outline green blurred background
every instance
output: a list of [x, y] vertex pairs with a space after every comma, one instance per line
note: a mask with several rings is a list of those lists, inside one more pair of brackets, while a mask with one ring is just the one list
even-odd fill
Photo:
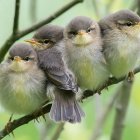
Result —
[[[66, 123], [63, 131], [60, 136], [59, 140], [90, 140], [92, 135], [94, 131], [94, 127], [97, 119], [106, 106], [111, 97], [115, 92], [119, 85], [109, 87], [109, 90], [104, 90], [100, 97], [96, 95], [85, 100], [82, 105], [86, 114], [86, 116], [80, 124], [72, 124]], [[57, 24], [63, 26], [64, 26], [74, 17], [80, 15], [88, 16], [96, 20], [98, 20], [108, 14], [117, 11], [121, 9], [136, 9], [136, 0], [85, 0], [84, 3], [79, 4], [75, 6], [53, 21], [53, 24]], [[60, 8], [72, 0], [21, 0], [20, 19], [20, 30], [25, 29], [42, 20]], [[123, 135], [123, 140], [140, 140], [140, 93], [139, 95], [140, 87], [140, 74], [136, 75], [131, 95], [131, 98], [127, 114], [125, 123], [125, 127]], [[7, 140], [50, 140], [58, 124], [55, 124], [48, 119], [46, 123], [42, 118], [39, 123], [33, 121], [19, 128], [14, 131], [15, 137], [8, 136], [3, 139]], [[0, 39], [0, 47], [3, 44], [12, 31], [13, 18], [14, 14], [14, 10], [15, 0], [0, 0], [0, 32], [1, 30]], [[114, 106], [111, 112], [108, 117], [101, 135], [98, 140], [109, 140], [112, 130], [115, 112], [115, 108]], [[1, 108], [0, 109], [0, 129], [2, 129], [7, 122], [10, 116], [11, 115]], [[32, 34], [30, 34], [21, 39], [21, 40], [32, 37]], [[18, 118], [21, 116], [14, 116], [14, 118]]]

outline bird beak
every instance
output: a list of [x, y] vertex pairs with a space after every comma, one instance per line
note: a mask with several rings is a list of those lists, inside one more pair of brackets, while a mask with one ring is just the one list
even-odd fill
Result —
[[14, 59], [14, 61], [19, 62], [21, 61], [21, 57], [17, 56], [15, 56]]
[[78, 35], [82, 36], [82, 34], [83, 36], [86, 32], [82, 30], [78, 32]]
[[25, 40], [25, 42], [27, 42], [31, 44], [31, 45], [35, 45], [40, 44], [34, 39], [28, 39], [30, 40]]

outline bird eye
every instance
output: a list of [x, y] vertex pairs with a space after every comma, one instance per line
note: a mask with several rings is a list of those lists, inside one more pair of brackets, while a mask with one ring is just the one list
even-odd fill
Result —
[[74, 31], [70, 31], [69, 34], [72, 35], [76, 35], [78, 33]]
[[133, 24], [133, 23], [129, 21], [129, 22], [126, 23], [127, 26], [132, 26]]
[[122, 26], [128, 26], [129, 27], [134, 25], [136, 23], [134, 23], [130, 21], [127, 21], [121, 20], [117, 22], [119, 23], [118, 24]]
[[48, 44], [50, 41], [51, 40], [45, 39], [43, 42], [46, 44]]
[[13, 61], [15, 59], [12, 57], [8, 57], [8, 59]]
[[90, 32], [95, 29], [93, 28], [88, 28], [87, 32]]
[[31, 60], [31, 58], [30, 57], [26, 57], [22, 60], [27, 61]]

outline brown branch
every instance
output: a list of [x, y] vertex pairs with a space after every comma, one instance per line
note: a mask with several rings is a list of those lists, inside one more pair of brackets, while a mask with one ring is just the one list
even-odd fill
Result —
[[8, 124], [8, 129], [7, 131], [7, 127], [6, 129], [7, 124], [4, 129], [0, 131], [0, 139], [4, 138], [5, 136], [9, 134], [15, 129], [21, 126], [22, 125], [26, 124], [35, 119], [38, 117], [42, 116], [42, 114], [45, 114], [49, 112], [51, 107], [51, 104], [50, 104], [48, 105], [47, 105], [43, 107], [39, 110], [34, 112], [34, 113], [27, 115], [16, 120], [14, 120]]
[[119, 95], [116, 107], [116, 113], [114, 122], [113, 131], [111, 136], [111, 140], [121, 140], [124, 127], [124, 123], [127, 110], [128, 106], [131, 93], [131, 90], [133, 82], [129, 82], [126, 80], [122, 83], [121, 87], [118, 92], [119, 92]]
[[74, 0], [64, 6], [60, 9], [56, 11], [56, 12], [51, 15], [46, 19], [36, 24], [25, 30], [17, 32], [16, 35], [14, 35], [10, 36], [1, 48], [0, 51], [0, 62], [2, 61], [7, 51], [15, 41], [34, 31], [44, 25], [49, 23], [58, 17], [71, 8], [77, 4], [82, 2], [85, 0]]
[[51, 140], [55, 140], [59, 139], [59, 137], [64, 128], [65, 123], [60, 123], [57, 128]]
[[[40, 116], [42, 116], [42, 114], [44, 114], [49, 113], [51, 106], [50, 104], [48, 105], [43, 106], [40, 110], [39, 110], [34, 113], [27, 115], [16, 120], [13, 120], [8, 127], [8, 132], [6, 128], [4, 128], [4, 129], [0, 131], [0, 139], [4, 138], [5, 136], [9, 134], [14, 130], [20, 126], [21, 126], [36, 118]], [[88, 90], [84, 92], [83, 100], [84, 99], [85, 99], [89, 97], [94, 95], [94, 94], [98, 92], [96, 91], [102, 90], [108, 87], [109, 86], [116, 84], [123, 81], [126, 78], [124, 77], [123, 77], [119, 79], [111, 78], [110, 78], [106, 84], [101, 88], [95, 91], [90, 91]], [[136, 73], [140, 72], [140, 67], [136, 68], [138, 69], [135, 69], [134, 73], [136, 74]], [[126, 96], [128, 96], [127, 94]], [[35, 115], [36, 114], [38, 115]]]
[[97, 140], [100, 135], [102, 131], [103, 126], [106, 120], [107, 119], [110, 112], [113, 106], [118, 95], [118, 92], [117, 92], [114, 94], [113, 95], [104, 109], [104, 111], [99, 115], [101, 116], [97, 119], [94, 129], [93, 134], [91, 138], [91, 140]]
[[18, 33], [19, 21], [19, 16], [20, 4], [20, 0], [15, 0], [15, 13], [14, 18], [13, 31], [13, 35], [16, 35]]
[[[108, 78], [110, 79], [104, 84], [105, 85], [101, 87], [101, 88], [94, 91], [90, 91], [88, 90], [84, 92], [83, 99], [87, 98], [94, 95], [96, 93], [98, 93], [98, 91], [101, 91], [109, 86], [116, 84], [126, 79], [126, 77], [124, 77], [117, 79], [113, 77], [112, 78]], [[139, 72], [140, 72], [140, 67], [138, 67], [134, 70], [134, 74], [135, 74]]]
[[61, 15], [72, 7], [77, 4], [83, 2], [83, 0], [75, 0], [71, 1], [71, 2], [67, 4], [63, 7], [51, 15], [46, 19], [42, 21], [37, 24], [36, 24], [29, 28], [25, 30], [20, 32], [18, 36], [20, 38], [34, 31], [44, 25], [51, 22], [52, 21]]

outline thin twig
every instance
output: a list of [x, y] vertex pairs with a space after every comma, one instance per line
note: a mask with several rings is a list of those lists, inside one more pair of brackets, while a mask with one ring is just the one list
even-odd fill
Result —
[[[49, 105], [44, 106], [38, 111], [38, 115], [34, 115], [35, 113], [30, 114], [20, 118], [11, 122], [10, 125], [9, 127], [8, 125], [8, 132], [6, 128], [2, 129], [0, 132], [0, 139], [4, 138], [5, 136], [9, 134], [14, 130], [20, 126], [21, 126], [38, 117], [49, 112], [51, 107], [50, 103]], [[126, 78], [124, 77], [123, 77], [119, 79], [111, 78], [111, 80], [108, 80], [108, 82], [104, 84], [106, 85], [96, 91], [90, 91], [89, 90], [84, 92], [83, 100], [84, 99], [85, 99], [89, 97], [95, 95], [93, 94], [97, 93], [97, 91], [102, 90], [108, 87], [109, 86], [116, 84], [123, 81]], [[140, 72], [140, 67], [139, 67], [133, 72], [136, 73]]]
[[30, 18], [32, 23], [35, 23], [37, 19], [37, 13], [36, 15], [37, 9], [37, 0], [30, 0]]
[[37, 24], [36, 24], [25, 30], [20, 32], [18, 36], [20, 38], [28, 34], [29, 33], [30, 33], [34, 31], [40, 27], [48, 23], [49, 23], [61, 15], [72, 7], [77, 4], [83, 2], [83, 0], [74, 0], [69, 3], [65, 5], [65, 6], [58, 10], [54, 13], [51, 15], [46, 19], [42, 21]]
[[52, 131], [56, 124], [53, 122], [51, 121], [53, 120], [50, 120], [49, 116], [46, 116], [45, 120], [46, 118], [46, 121], [44, 121], [38, 124], [37, 125], [39, 132], [39, 138], [40, 136], [39, 140], [46, 140], [50, 139], [49, 136], [49, 135]]
[[111, 8], [112, 8], [115, 1], [116, 0], [110, 0], [106, 6], [106, 13], [109, 13]]
[[55, 140], [59, 139], [59, 137], [64, 128], [65, 123], [60, 123], [57, 128], [51, 140]]
[[2, 61], [4, 57], [7, 52], [7, 51], [15, 41], [34, 31], [44, 25], [49, 23], [61, 15], [74, 6], [79, 3], [83, 2], [85, 0], [74, 0], [64, 6], [60, 9], [58, 10], [53, 14], [46, 19], [30, 27], [29, 28], [22, 31], [17, 32], [16, 35], [14, 35], [10, 36], [1, 48], [0, 51], [0, 62]]
[[138, 1], [136, 2], [137, 4], [136, 3], [138, 10], [137, 12], [139, 16], [140, 14], [140, 7], [139, 9], [140, 4], [140, 0], [136, 0]]
[[93, 108], [95, 108], [95, 112], [94, 113], [96, 114], [95, 117], [96, 122], [100, 116], [101, 116], [103, 107], [102, 102], [101, 96], [97, 93], [94, 95], [93, 101], [94, 105]]
[[18, 33], [19, 21], [19, 16], [20, 4], [20, 0], [15, 0], [15, 13], [14, 18], [13, 31], [13, 35], [16, 35]]
[[111, 136], [111, 140], [120, 140], [122, 139], [122, 135], [124, 127], [125, 116], [126, 116], [128, 106], [131, 93], [131, 90], [133, 82], [128, 82], [126, 79], [121, 86], [119, 93], [120, 93], [119, 96], [118, 101], [116, 107], [116, 113], [114, 123], [112, 134]]
[[98, 5], [99, 7], [99, 5], [97, 1], [98, 0], [92, 0], [93, 6], [95, 13], [98, 18], [100, 17], [100, 13]]
[[93, 134], [91, 138], [91, 140], [97, 140], [98, 138], [101, 134], [103, 126], [106, 120], [107, 119], [112, 108], [118, 95], [118, 92], [117, 92], [114, 94], [113, 95], [104, 109], [104, 111], [99, 115], [101, 116], [97, 119], [94, 129]]

